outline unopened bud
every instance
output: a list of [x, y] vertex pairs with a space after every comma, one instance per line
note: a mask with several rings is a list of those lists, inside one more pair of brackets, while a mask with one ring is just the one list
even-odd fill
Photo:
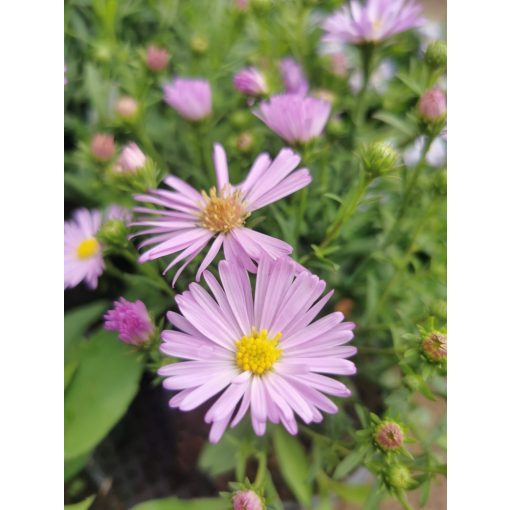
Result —
[[97, 159], [101, 161], [107, 161], [112, 158], [115, 153], [115, 144], [113, 135], [109, 134], [102, 133], [98, 133], [93, 136], [90, 145], [90, 149], [93, 156]]
[[115, 109], [117, 113], [122, 119], [127, 120], [131, 120], [135, 118], [138, 112], [139, 108], [138, 102], [133, 98], [129, 96], [122, 96], [117, 101]]
[[367, 173], [372, 176], [384, 175], [394, 169], [398, 159], [398, 154], [391, 144], [381, 142], [374, 142], [364, 147], [361, 151], [361, 157], [364, 168]]
[[346, 78], [348, 73], [348, 63], [347, 58], [345, 54], [341, 52], [337, 52], [330, 56], [330, 69], [333, 74], [341, 78]]
[[420, 99], [418, 105], [418, 110], [421, 117], [426, 121], [435, 122], [442, 121], [446, 114], [446, 98], [444, 93], [440, 89], [434, 88], [425, 92]]
[[390, 486], [396, 489], [400, 490], [404, 490], [410, 487], [412, 481], [412, 477], [410, 472], [408, 468], [401, 464], [394, 464], [389, 467], [387, 474], [387, 481]]
[[374, 435], [374, 440], [377, 446], [384, 451], [388, 452], [395, 451], [402, 447], [404, 440], [404, 433], [400, 425], [392, 421], [384, 421], [377, 426]]
[[154, 46], [148, 46], [146, 54], [146, 64], [149, 69], [156, 72], [163, 71], [167, 67], [170, 56], [169, 52], [165, 49]]
[[249, 132], [243, 132], [238, 135], [238, 136], [236, 140], [236, 145], [237, 149], [241, 152], [246, 152], [250, 151], [253, 147], [254, 143], [254, 136]]
[[428, 334], [422, 341], [422, 345], [421, 345], [423, 353], [427, 359], [433, 363], [440, 363], [446, 361], [447, 357], [447, 335], [437, 331], [435, 331]]
[[425, 62], [433, 69], [440, 69], [446, 66], [447, 60], [447, 47], [445, 41], [435, 41], [430, 43], [426, 50], [425, 57]]
[[191, 43], [191, 47], [194, 53], [201, 54], [205, 53], [208, 50], [209, 46], [208, 40], [203, 36], [201, 35], [197, 35], [192, 38]]
[[230, 119], [234, 127], [239, 128], [240, 128], [246, 125], [251, 119], [251, 115], [244, 110], [237, 110], [231, 115]]
[[146, 161], [146, 156], [133, 141], [125, 146], [122, 150], [121, 154], [114, 168], [114, 170], [121, 173], [126, 172], [134, 172], [144, 166]]
[[343, 298], [336, 304], [335, 309], [335, 311], [341, 312], [344, 316], [349, 317], [351, 314], [354, 307], [354, 302], [352, 299], [348, 298]]
[[235, 492], [232, 498], [233, 510], [265, 510], [265, 505], [263, 501], [259, 495], [255, 491], [251, 490], [244, 490]]
[[119, 219], [112, 219], [105, 222], [100, 229], [97, 235], [99, 241], [104, 245], [109, 246], [113, 246], [122, 247], [127, 245], [127, 228], [125, 222]]

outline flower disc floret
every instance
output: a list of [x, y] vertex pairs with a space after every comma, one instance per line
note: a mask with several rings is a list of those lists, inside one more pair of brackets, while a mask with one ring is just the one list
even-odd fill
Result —
[[206, 203], [206, 205], [201, 213], [201, 217], [200, 222], [203, 227], [215, 233], [228, 233], [236, 228], [242, 227], [249, 215], [242, 200], [240, 191], [236, 191], [228, 196], [219, 196], [215, 187], [211, 187], [209, 194], [202, 190], [202, 195]]
[[92, 257], [99, 253], [100, 249], [100, 244], [96, 239], [92, 237], [83, 241], [77, 246], [76, 253], [77, 257], [81, 260], [84, 260]]
[[269, 338], [267, 329], [257, 332], [254, 328], [250, 336], [243, 336], [236, 344], [237, 351], [236, 356], [236, 361], [239, 368], [245, 371], [249, 371], [256, 375], [261, 375], [270, 370], [276, 361], [280, 358], [282, 351], [277, 346], [282, 333], [277, 333], [273, 339]]

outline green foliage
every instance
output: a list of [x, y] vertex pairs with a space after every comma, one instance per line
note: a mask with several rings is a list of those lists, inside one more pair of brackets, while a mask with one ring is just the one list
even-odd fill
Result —
[[78, 503], [66, 505], [64, 505], [64, 510], [88, 510], [92, 504], [95, 498], [95, 496], [91, 496], [86, 499]]
[[130, 510], [228, 510], [228, 504], [225, 500], [218, 498], [202, 498], [186, 500], [171, 497], [162, 499], [148, 501], [135, 506]]

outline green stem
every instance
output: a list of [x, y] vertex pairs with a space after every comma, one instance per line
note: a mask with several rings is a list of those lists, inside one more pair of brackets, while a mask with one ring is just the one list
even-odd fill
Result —
[[266, 452], [260, 452], [257, 454], [258, 462], [258, 468], [254, 484], [256, 488], [262, 487], [265, 477], [267, 470], [267, 456]]
[[360, 47], [362, 66], [362, 87], [358, 95], [358, 100], [353, 113], [353, 119], [356, 129], [360, 130], [363, 124], [366, 111], [366, 97], [372, 69], [372, 64], [374, 52], [374, 44], [365, 44]]
[[397, 497], [402, 506], [405, 510], [414, 510], [408, 501], [407, 498], [406, 494], [403, 492], [399, 492], [397, 495]]

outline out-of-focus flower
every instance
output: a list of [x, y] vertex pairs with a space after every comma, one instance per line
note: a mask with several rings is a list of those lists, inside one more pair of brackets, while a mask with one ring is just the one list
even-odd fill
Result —
[[281, 60], [279, 66], [281, 75], [285, 90], [287, 94], [295, 94], [306, 95], [309, 87], [308, 82], [300, 65], [292, 58], [288, 57]]
[[237, 186], [230, 185], [226, 155], [222, 146], [215, 143], [213, 157], [218, 185], [201, 194], [188, 184], [174, 176], [167, 177], [163, 182], [176, 191], [152, 189], [146, 194], [134, 196], [136, 200], [162, 206], [162, 210], [136, 206], [135, 211], [147, 215], [138, 218], [131, 226], [146, 227], [133, 236], [150, 235], [139, 247], [154, 245], [140, 256], [140, 263], [180, 252], [166, 268], [164, 273], [180, 262], [185, 261], [174, 277], [173, 284], [186, 266], [204, 249], [211, 239], [215, 240], [197, 271], [197, 282], [203, 272], [213, 260], [223, 245], [226, 259], [236, 261], [251, 271], [257, 271], [253, 261], [259, 261], [264, 254], [274, 259], [290, 254], [293, 248], [285, 242], [245, 227], [245, 222], [252, 212], [283, 198], [308, 185], [312, 181], [308, 169], [303, 168], [293, 172], [300, 162], [300, 157], [290, 149], [282, 149], [273, 162], [267, 153], [260, 154], [255, 161], [246, 179]]
[[444, 333], [438, 331], [434, 331], [427, 334], [423, 340], [421, 345], [423, 353], [427, 359], [433, 363], [440, 363], [446, 361], [447, 357], [447, 335]]
[[351, 315], [354, 308], [355, 304], [353, 300], [349, 298], [342, 298], [335, 306], [335, 311], [336, 311], [343, 313], [347, 318]]
[[146, 156], [141, 150], [136, 143], [130, 142], [123, 148], [116, 164], [114, 167], [114, 170], [121, 173], [126, 172], [126, 173], [133, 172], [141, 168], [145, 165], [146, 160]]
[[[394, 62], [389, 59], [384, 59], [372, 73], [370, 79], [370, 86], [379, 93], [382, 94], [387, 90], [389, 82], [394, 76], [396, 67]], [[362, 74], [360, 70], [356, 70], [351, 75], [349, 79], [349, 84], [353, 92], [357, 93], [361, 90], [363, 82]]]
[[234, 7], [239, 11], [243, 12], [248, 10], [249, 8], [249, 0], [234, 0]]
[[377, 446], [384, 451], [388, 452], [395, 451], [401, 448], [404, 442], [404, 433], [399, 424], [393, 421], [385, 420], [378, 425], [374, 433], [374, 440]]
[[330, 69], [333, 74], [341, 78], [345, 78], [348, 73], [348, 61], [346, 56], [344, 52], [335, 52], [329, 56], [330, 62]]
[[233, 510], [264, 510], [265, 506], [261, 498], [255, 491], [251, 490], [245, 490], [241, 491], [237, 491], [233, 494], [232, 499]]
[[[446, 135], [442, 135], [434, 139], [427, 154], [426, 159], [428, 164], [434, 167], [439, 167], [445, 164], [446, 158]], [[418, 163], [425, 141], [425, 137], [421, 136], [416, 141], [414, 144], [404, 151], [403, 156], [404, 163], [408, 166], [413, 166]]]
[[229, 424], [236, 426], [250, 409], [252, 427], [257, 435], [265, 434], [266, 422], [281, 423], [290, 434], [298, 434], [295, 413], [306, 423], [323, 421], [322, 412], [335, 413], [339, 409], [324, 393], [338, 397], [349, 397], [350, 391], [343, 383], [321, 374], [351, 375], [356, 372], [355, 365], [347, 359], [356, 353], [356, 348], [344, 345], [353, 338], [354, 323], [343, 323], [342, 313], [332, 313], [315, 322], [315, 318], [331, 296], [332, 291], [321, 298], [326, 283], [305, 270], [296, 276], [293, 261], [285, 256], [276, 261], [264, 256], [259, 264], [254, 293], [246, 270], [234, 262], [222, 261], [218, 264], [221, 285], [209, 271], [205, 272], [205, 279], [213, 295], [194, 282], [187, 291], [175, 298], [181, 313], [168, 312], [167, 317], [176, 329], [163, 331], [161, 350], [164, 354], [190, 360], [183, 363], [175, 363], [161, 368], [158, 373], [164, 378], [163, 387], [180, 392], [170, 400], [170, 405], [186, 412], [194, 409], [218, 393], [223, 392], [205, 414], [205, 421], [212, 424], [208, 440], [216, 444]]
[[254, 114], [259, 118], [273, 131], [289, 143], [305, 143], [319, 136], [322, 132], [326, 123], [331, 110], [331, 105], [330, 103], [320, 99], [293, 94], [285, 94], [273, 96], [268, 100], [261, 103], [258, 109], [254, 110]]
[[356, 0], [352, 1], [325, 19], [322, 27], [326, 32], [322, 39], [326, 42], [339, 42], [356, 44], [367, 43], [376, 43], [396, 34], [421, 26], [425, 22], [421, 15], [421, 6], [413, 0], [367, 0], [366, 4]]
[[254, 142], [254, 136], [249, 132], [241, 132], [238, 136], [236, 140], [236, 146], [238, 150], [242, 152], [246, 152], [253, 148]]
[[253, 67], [242, 69], [242, 70], [235, 74], [233, 81], [235, 88], [240, 92], [244, 94], [255, 96], [263, 95], [267, 93], [267, 85], [264, 77], [259, 70]]
[[113, 135], [104, 133], [96, 133], [93, 137], [90, 144], [90, 149], [93, 156], [97, 159], [101, 161], [107, 161], [113, 157], [115, 153], [115, 143]]
[[446, 98], [444, 92], [437, 88], [432, 88], [434, 89], [427, 90], [421, 97], [418, 104], [418, 110], [422, 118], [427, 121], [434, 122], [443, 120], [446, 114]]
[[154, 326], [145, 305], [142, 301], [129, 302], [123, 297], [113, 303], [114, 307], [107, 312], [104, 316], [104, 328], [109, 331], [117, 331], [119, 334], [119, 339], [128, 344], [133, 345], [140, 345], [146, 343], [154, 332]]
[[133, 119], [137, 115], [139, 108], [138, 102], [133, 98], [129, 96], [121, 96], [117, 101], [115, 108], [116, 111], [119, 116], [120, 117], [125, 120], [129, 120]]
[[207, 38], [202, 35], [194, 35], [191, 41], [191, 47], [194, 53], [201, 54], [206, 52], [209, 47], [209, 43], [207, 39]]
[[366, 173], [374, 177], [385, 174], [394, 169], [398, 159], [398, 153], [391, 144], [383, 142], [374, 142], [363, 147], [360, 152], [361, 160]]
[[75, 211], [72, 218], [64, 223], [64, 285], [65, 289], [77, 286], [80, 282], [84, 281], [89, 288], [94, 289], [97, 287], [98, 278], [104, 272], [104, 264], [100, 242], [95, 238], [101, 223], [101, 213], [96, 210], [90, 211], [82, 208]]
[[168, 64], [170, 56], [169, 52], [165, 49], [152, 45], [147, 48], [146, 55], [146, 64], [149, 69], [153, 71], [157, 72], [165, 70]]
[[163, 86], [165, 101], [179, 113], [184, 118], [191, 121], [199, 121], [210, 115], [212, 108], [211, 88], [208, 80], [196, 79], [177, 78], [172, 82]]

